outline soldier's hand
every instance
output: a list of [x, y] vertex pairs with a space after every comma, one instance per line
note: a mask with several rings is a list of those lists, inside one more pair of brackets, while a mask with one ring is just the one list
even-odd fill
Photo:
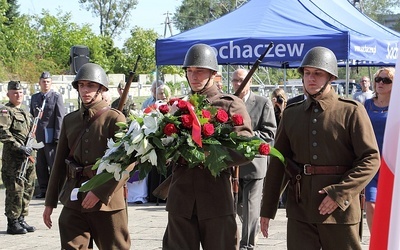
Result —
[[49, 206], [45, 206], [45, 209], [43, 213], [43, 221], [46, 226], [50, 229], [51, 229], [52, 225], [51, 215], [53, 210], [53, 208]]
[[268, 231], [270, 218], [262, 217], [260, 219], [260, 223], [261, 231], [264, 237], [267, 238], [268, 238]]
[[22, 145], [22, 146], [19, 147], [19, 150], [24, 154], [27, 156], [30, 156], [32, 153], [33, 149], [31, 147], [27, 147]]
[[[338, 204], [331, 198], [327, 195], [326, 196], [321, 203], [318, 209], [321, 215], [330, 214], [332, 213], [338, 208]], [[327, 193], [323, 190], [321, 190], [320, 189], [319, 194], [325, 194]]]
[[86, 209], [89, 209], [95, 206], [100, 199], [91, 191], [90, 190], [82, 202], [82, 207]]

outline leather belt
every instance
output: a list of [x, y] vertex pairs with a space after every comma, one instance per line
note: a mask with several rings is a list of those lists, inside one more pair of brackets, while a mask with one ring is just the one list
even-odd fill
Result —
[[351, 168], [347, 166], [320, 166], [308, 164], [304, 164], [303, 169], [304, 176], [305, 175], [341, 175], [348, 171]]

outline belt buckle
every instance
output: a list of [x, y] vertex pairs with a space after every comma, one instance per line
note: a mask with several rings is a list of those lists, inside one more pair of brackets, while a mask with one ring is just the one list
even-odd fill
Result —
[[311, 175], [311, 173], [307, 173], [307, 172], [306, 168], [312, 165], [310, 164], [304, 164], [303, 167], [303, 171], [304, 175]]

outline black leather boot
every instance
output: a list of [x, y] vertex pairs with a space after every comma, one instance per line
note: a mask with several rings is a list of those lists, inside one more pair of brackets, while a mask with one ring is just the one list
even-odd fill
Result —
[[21, 226], [21, 225], [18, 220], [19, 219], [15, 219], [7, 218], [8, 222], [7, 229], [7, 233], [10, 234], [14, 234], [12, 235], [19, 234], [26, 234], [27, 232], [27, 230]]
[[18, 219], [20, 225], [25, 229], [26, 229], [27, 232], [33, 232], [37, 229], [33, 226], [28, 225], [24, 219], [24, 216], [20, 216]]

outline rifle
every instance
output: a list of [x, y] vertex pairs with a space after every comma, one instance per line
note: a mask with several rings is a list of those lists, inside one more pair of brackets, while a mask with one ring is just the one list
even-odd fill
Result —
[[270, 43], [264, 52], [260, 56], [253, 65], [252, 67], [239, 87], [234, 94], [235, 96], [239, 96], [239, 95], [243, 90], [246, 86], [248, 82], [251, 78], [262, 61], [267, 53], [268, 53], [273, 46], [273, 42], [270, 42]]
[[[25, 144], [25, 146], [30, 148], [37, 149], [43, 148], [44, 146], [43, 142], [39, 142], [39, 144], [36, 140], [36, 136], [35, 134], [37, 129], [37, 125], [43, 114], [44, 109], [46, 101], [44, 98], [41, 108], [36, 107], [38, 108], [38, 113], [34, 120], [32, 127], [28, 135], [27, 140]], [[29, 161], [33, 163], [35, 162], [35, 158], [31, 156], [27, 156], [25, 160], [21, 166], [18, 176], [18, 180], [19, 179], [23, 181], [27, 181], [26, 176], [25, 178], [27, 168]]]
[[[248, 82], [251, 78], [262, 61], [267, 53], [268, 53], [273, 46], [273, 42], [270, 42], [270, 43], [266, 49], [256, 61], [237, 90], [233, 95], [238, 96], [246, 86]], [[164, 200], [167, 198], [169, 188], [172, 178], [170, 175], [169, 177], [160, 184], [153, 192], [154, 196]], [[233, 187], [238, 184], [239, 178], [239, 168], [237, 165], [237, 170], [235, 169], [233, 178], [232, 179], [232, 183]], [[237, 193], [235, 193], [235, 201], [237, 201]]]
[[138, 55], [133, 71], [130, 71], [129, 74], [128, 82], [126, 84], [119, 103], [118, 108], [119, 111], [122, 111], [127, 99], [128, 93], [132, 82], [134, 78], [138, 63], [141, 56], [139, 55]]

